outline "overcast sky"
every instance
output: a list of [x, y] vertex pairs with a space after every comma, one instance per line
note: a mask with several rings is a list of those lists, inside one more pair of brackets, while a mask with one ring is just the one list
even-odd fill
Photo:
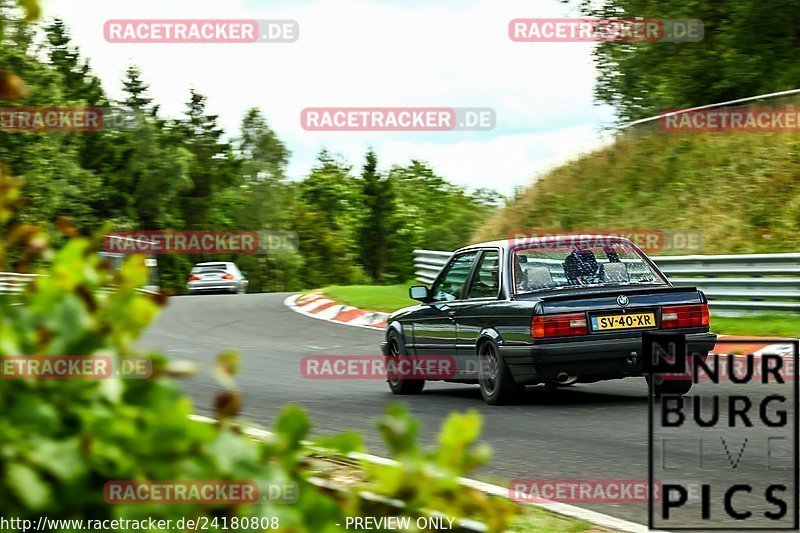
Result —
[[[558, 0], [395, 0], [304, 0], [296, 1], [246, 0], [42, 0], [45, 21], [56, 15], [65, 20], [75, 41], [113, 99], [121, 96], [121, 80], [128, 64], [140, 65], [154, 97], [168, 116], [182, 115], [191, 87], [209, 96], [209, 112], [217, 114], [228, 135], [235, 135], [246, 108], [260, 107], [292, 153], [288, 175], [297, 179], [308, 173], [321, 147], [340, 154], [360, 168], [367, 146], [376, 148], [382, 169], [417, 158], [429, 162], [442, 177], [470, 187], [492, 187], [507, 195], [518, 185], [529, 185], [536, 174], [598, 145], [602, 128], [614, 120], [610, 108], [596, 105], [592, 96], [594, 76], [590, 43], [516, 43], [507, 36], [508, 21], [515, 18], [575, 16]], [[488, 132], [308, 132], [299, 126], [302, 108], [338, 106], [492, 107], [497, 113], [497, 126]], [[105, 20], [144, 18], [296, 19], [301, 37], [290, 44], [109, 44], [103, 38]]]

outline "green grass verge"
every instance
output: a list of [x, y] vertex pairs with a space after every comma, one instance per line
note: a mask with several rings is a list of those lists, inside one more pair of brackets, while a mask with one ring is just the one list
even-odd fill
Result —
[[351, 285], [347, 286], [335, 285], [325, 287], [321, 290], [326, 297], [340, 303], [371, 311], [391, 312], [418, 303], [408, 297], [408, 287], [415, 282], [404, 283], [405, 284], [377, 286], [367, 285]]
[[506, 533], [528, 532], [533, 531], [540, 533], [582, 533], [590, 530], [595, 531], [605, 531], [604, 529], [598, 528], [593, 528], [592, 524], [583, 520], [578, 520], [554, 514], [533, 506], [525, 506], [521, 515], [513, 519]]
[[717, 334], [746, 335], [768, 337], [772, 336], [797, 338], [800, 334], [800, 315], [778, 314], [764, 314], [741, 317], [711, 317], [711, 330]]
[[[327, 286], [322, 289], [324, 295], [337, 302], [367, 310], [389, 312], [418, 303], [408, 297], [408, 287], [416, 282], [411, 281], [403, 284], [381, 286], [359, 285], [344, 286], [338, 285]], [[800, 337], [800, 315], [780, 314], [764, 314], [740, 317], [711, 317], [711, 330], [716, 333], [734, 335], [793, 337]]]

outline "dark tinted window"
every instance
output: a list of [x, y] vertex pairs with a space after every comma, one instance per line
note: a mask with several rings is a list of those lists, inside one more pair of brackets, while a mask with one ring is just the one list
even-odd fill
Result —
[[457, 256], [447, 268], [444, 274], [433, 288], [433, 299], [436, 301], [448, 301], [460, 299], [462, 290], [466, 282], [469, 271], [478, 252], [468, 252]]
[[226, 271], [226, 263], [219, 263], [218, 264], [214, 264], [198, 266], [195, 266], [192, 270], [193, 273], [200, 273], [215, 272]]
[[468, 298], [480, 298], [497, 297], [499, 290], [499, 255], [497, 251], [486, 251], [483, 255], [473, 278], [468, 294]]

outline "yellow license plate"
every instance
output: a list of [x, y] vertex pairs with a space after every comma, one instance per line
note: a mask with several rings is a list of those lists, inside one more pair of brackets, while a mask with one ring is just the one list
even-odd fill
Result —
[[596, 331], [641, 328], [651, 328], [656, 326], [654, 313], [632, 313], [630, 314], [591, 317], [592, 329]]

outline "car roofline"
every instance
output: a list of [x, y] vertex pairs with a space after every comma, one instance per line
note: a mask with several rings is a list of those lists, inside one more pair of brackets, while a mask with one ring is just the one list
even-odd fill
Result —
[[566, 234], [564, 235], [552, 235], [537, 237], [522, 237], [509, 239], [490, 241], [468, 245], [458, 249], [453, 252], [454, 254], [475, 249], [490, 248], [500, 248], [505, 250], [514, 251], [528, 248], [538, 245], [544, 245], [557, 244], [563, 241], [564, 246], [572, 243], [584, 241], [601, 240], [610, 243], [620, 243], [629, 244], [640, 250], [634, 243], [625, 237], [597, 234], [578, 234], [572, 235]]

